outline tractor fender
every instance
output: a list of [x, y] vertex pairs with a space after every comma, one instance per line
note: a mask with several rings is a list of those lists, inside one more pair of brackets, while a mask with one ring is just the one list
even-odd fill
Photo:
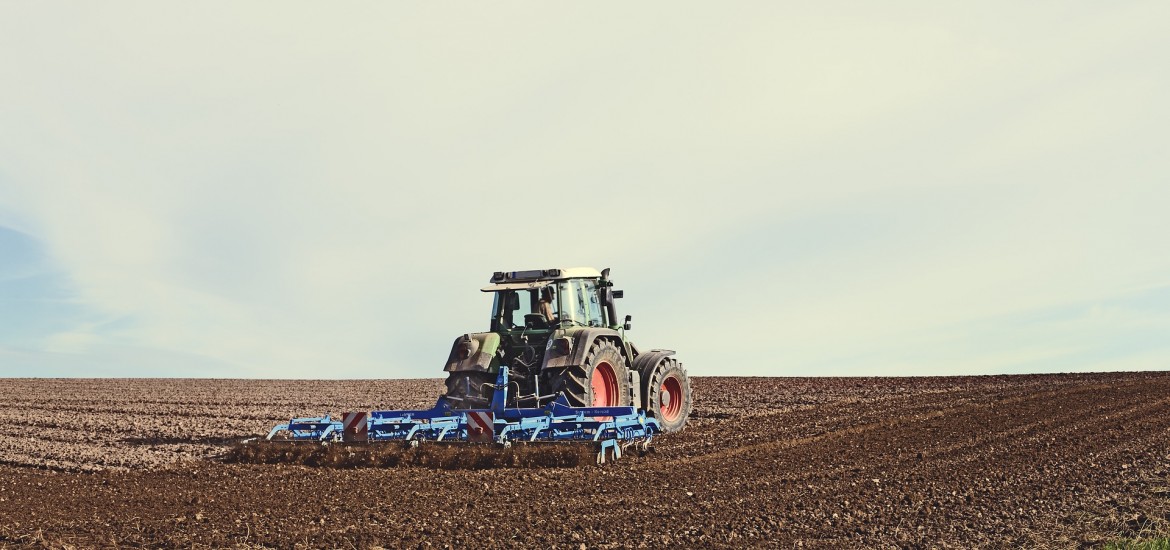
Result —
[[[582, 364], [595, 341], [599, 339], [609, 339], [614, 341], [628, 364], [632, 367], [632, 363], [626, 353], [620, 333], [614, 329], [602, 327], [573, 327], [560, 334], [554, 334], [545, 350], [544, 359], [544, 369], [560, 368]], [[557, 341], [566, 338], [571, 342], [569, 353], [563, 353], [562, 348]]]
[[675, 355], [675, 350], [653, 349], [638, 354], [635, 359], [631, 367], [634, 371], [639, 373], [642, 382], [640, 390], [642, 397], [642, 403], [647, 403], [648, 398], [646, 385], [652, 379], [653, 371], [668, 357]]
[[465, 371], [492, 372], [494, 365], [497, 351], [500, 344], [500, 337], [497, 333], [471, 333], [460, 336], [454, 342], [445, 367], [445, 372], [461, 372]]

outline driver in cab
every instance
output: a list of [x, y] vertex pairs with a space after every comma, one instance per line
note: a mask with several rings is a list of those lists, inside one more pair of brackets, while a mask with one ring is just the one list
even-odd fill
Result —
[[539, 308], [539, 312], [547, 323], [551, 325], [556, 321], [556, 316], [552, 306], [553, 300], [553, 291], [551, 286], [546, 286], [540, 290]]

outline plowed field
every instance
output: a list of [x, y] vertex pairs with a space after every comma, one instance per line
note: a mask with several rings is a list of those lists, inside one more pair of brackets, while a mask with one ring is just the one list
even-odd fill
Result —
[[1079, 547], [1115, 539], [1170, 534], [1170, 373], [1105, 374], [930, 378], [696, 378], [695, 411], [684, 433], [657, 438], [655, 452], [606, 465], [551, 466], [536, 460], [523, 467], [451, 470], [427, 467], [359, 468], [231, 464], [218, 460], [238, 439], [261, 434], [293, 414], [429, 406], [442, 389], [441, 381], [0, 380], [0, 545], [100, 546], [391, 547], [785, 547]]

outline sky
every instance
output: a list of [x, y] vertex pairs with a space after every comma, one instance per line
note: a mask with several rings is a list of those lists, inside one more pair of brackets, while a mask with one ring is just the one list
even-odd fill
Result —
[[454, 337], [487, 329], [491, 296], [479, 292], [494, 271], [580, 266], [611, 267], [639, 347], [674, 349], [692, 375], [882, 376], [1170, 369], [1170, 52], [1170, 2], [786, 2], [330, 3], [50, 2], [0, 3], [0, 376], [332, 378], [438, 377]]

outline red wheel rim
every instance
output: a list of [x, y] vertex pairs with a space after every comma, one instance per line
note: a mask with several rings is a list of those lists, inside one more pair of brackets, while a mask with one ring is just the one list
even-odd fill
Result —
[[660, 388], [659, 408], [662, 419], [669, 422], [678, 419], [682, 410], [684, 398], [681, 384], [679, 380], [672, 376], [664, 380]]
[[603, 407], [614, 406], [618, 404], [618, 386], [616, 374], [610, 364], [603, 362], [597, 365], [592, 373], [591, 384], [593, 395], [592, 406], [599, 407]]

